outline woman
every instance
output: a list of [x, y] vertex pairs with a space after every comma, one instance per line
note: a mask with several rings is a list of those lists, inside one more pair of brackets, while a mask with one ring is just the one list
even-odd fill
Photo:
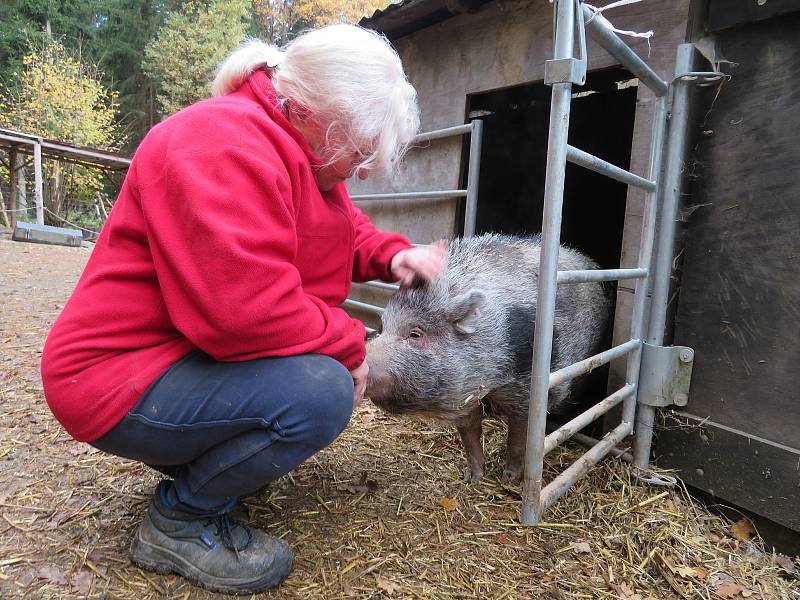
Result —
[[43, 352], [42, 373], [47, 404], [72, 436], [107, 452], [159, 467], [175, 476], [160, 484], [130, 547], [133, 561], [149, 570], [177, 572], [198, 585], [224, 593], [254, 593], [279, 583], [292, 569], [292, 551], [286, 543], [228, 518], [228, 512], [239, 498], [288, 472], [337, 438], [362, 398], [367, 374], [364, 327], [338, 307], [347, 296], [351, 280], [411, 281], [412, 277], [435, 278], [445, 265], [442, 247], [414, 248], [401, 235], [379, 232], [349, 199], [343, 181], [354, 175], [364, 180], [372, 170], [392, 170], [419, 127], [416, 99], [396, 53], [383, 37], [355, 26], [337, 25], [303, 34], [282, 51], [255, 41], [238, 49], [223, 65], [213, 85], [215, 97], [190, 106], [152, 129], [136, 152], [119, 197], [74, 292], [51, 331]]

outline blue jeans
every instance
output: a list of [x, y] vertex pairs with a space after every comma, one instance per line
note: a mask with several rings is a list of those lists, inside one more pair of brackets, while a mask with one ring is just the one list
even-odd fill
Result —
[[197, 350], [177, 362], [153, 383], [131, 411], [108, 433], [91, 444], [108, 453], [166, 468], [174, 472], [174, 481], [168, 493], [169, 501], [177, 509], [200, 514], [212, 514], [227, 511], [240, 496], [253, 492], [290, 471], [337, 438], [349, 421], [353, 406], [353, 380], [345, 367], [333, 359], [319, 355], [305, 355], [283, 358], [270, 358], [234, 363], [219, 362]]

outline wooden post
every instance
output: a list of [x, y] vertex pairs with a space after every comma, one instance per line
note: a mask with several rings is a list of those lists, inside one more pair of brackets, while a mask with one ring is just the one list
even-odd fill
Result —
[[17, 215], [17, 176], [16, 169], [18, 152], [16, 148], [12, 146], [9, 151], [9, 185], [10, 189], [8, 205], [10, 211], [10, 225], [13, 232], [16, 227]]
[[43, 194], [43, 181], [42, 168], [41, 145], [39, 142], [34, 142], [34, 166], [35, 188], [35, 203], [37, 224], [44, 225]]

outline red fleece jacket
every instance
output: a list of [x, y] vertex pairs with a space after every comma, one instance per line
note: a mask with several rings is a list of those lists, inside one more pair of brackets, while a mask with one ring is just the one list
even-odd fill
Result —
[[365, 327], [337, 307], [348, 295], [351, 280], [391, 279], [389, 267], [392, 256], [411, 245], [401, 235], [379, 232], [352, 203], [342, 183], [324, 195], [318, 190], [311, 167], [319, 161], [298, 131], [290, 125], [276, 105], [275, 91], [265, 71], [254, 73], [239, 89], [223, 97], [202, 101], [170, 117], [150, 131], [136, 153], [119, 196], [75, 290], [49, 334], [42, 357], [42, 375], [46, 399], [55, 416], [75, 439], [88, 442], [103, 436], [125, 416], [147, 388], [168, 367], [197, 347], [220, 361], [242, 361], [265, 357], [317, 353], [331, 356], [353, 370], [365, 357]]

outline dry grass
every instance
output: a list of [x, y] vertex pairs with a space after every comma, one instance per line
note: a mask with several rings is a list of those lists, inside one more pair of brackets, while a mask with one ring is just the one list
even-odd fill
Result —
[[[519, 487], [499, 483], [503, 431], [500, 425], [489, 425], [486, 438], [489, 469], [484, 481], [474, 487], [461, 482], [464, 459], [454, 430], [395, 419], [366, 404], [337, 443], [291, 474], [243, 503], [253, 523], [289, 540], [297, 552], [296, 569], [286, 584], [264, 598], [369, 598], [606, 599], [755, 598], [767, 600], [800, 598], [796, 561], [767, 553], [741, 524], [735, 528], [692, 502], [684, 491], [640, 486], [625, 463], [607, 459], [546, 514], [547, 523], [535, 529], [519, 526]], [[143, 572], [129, 562], [125, 549], [159, 475], [133, 462], [108, 456], [71, 441], [47, 411], [38, 374], [39, 353], [48, 328], [70, 292], [90, 250], [11, 243], [5, 235], [0, 241], [0, 441], [0, 598], [210, 598], [218, 596], [192, 587], [179, 578]], [[578, 448], [558, 449], [547, 458], [550, 477], [580, 453]]]

